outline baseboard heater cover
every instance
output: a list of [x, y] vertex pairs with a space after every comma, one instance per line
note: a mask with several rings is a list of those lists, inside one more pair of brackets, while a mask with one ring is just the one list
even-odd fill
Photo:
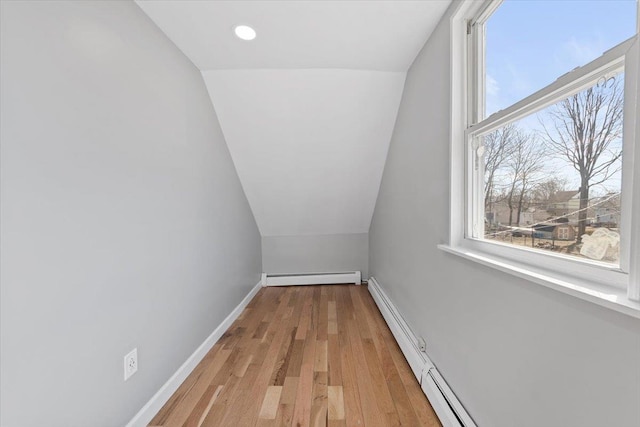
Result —
[[361, 284], [361, 271], [356, 271], [352, 272], [322, 273], [281, 274], [274, 274], [262, 273], [262, 285], [266, 286], [308, 285], [331, 284], [338, 284], [353, 283], [359, 285]]
[[392, 302], [373, 277], [368, 282], [368, 289], [372, 296], [418, 381], [440, 421], [444, 427], [477, 427], [474, 422], [429, 358], [427, 353], [419, 351], [418, 339]]
[[461, 404], [435, 367], [431, 367], [424, 371], [420, 380], [421, 387], [430, 402], [440, 421], [444, 427], [477, 427]]

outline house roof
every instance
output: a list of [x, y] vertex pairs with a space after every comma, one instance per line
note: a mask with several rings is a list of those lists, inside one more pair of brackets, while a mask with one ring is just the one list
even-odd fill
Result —
[[609, 193], [608, 195], [593, 198], [590, 202], [596, 209], [601, 208], [611, 208], [620, 209], [621, 199], [619, 193]]
[[559, 191], [555, 193], [550, 197], [550, 201], [554, 203], [568, 202], [570, 200], [579, 194], [579, 190], [572, 190], [568, 191]]

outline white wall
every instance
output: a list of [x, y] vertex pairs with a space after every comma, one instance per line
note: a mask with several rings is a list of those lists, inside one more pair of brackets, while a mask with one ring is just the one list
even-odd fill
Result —
[[[96, 1], [44, 2], [2, 2], [1, 30], [1, 197], [1, 425], [8, 427], [47, 426], [116, 426], [125, 424], [259, 281], [261, 269], [260, 235], [230, 157], [200, 73], [133, 2]], [[134, 347], [138, 348], [140, 371], [127, 382], [123, 382], [123, 356]]]
[[368, 233], [360, 234], [314, 235], [304, 236], [262, 236], [262, 244], [263, 268], [266, 273], [278, 274], [361, 271], [363, 278], [368, 278]]
[[450, 32], [448, 12], [409, 70], [370, 231], [370, 271], [396, 304], [416, 333], [426, 339], [429, 355], [478, 425], [495, 427], [592, 426], [634, 427], [640, 424], [640, 321], [440, 251], [435, 246], [448, 240], [448, 225]]

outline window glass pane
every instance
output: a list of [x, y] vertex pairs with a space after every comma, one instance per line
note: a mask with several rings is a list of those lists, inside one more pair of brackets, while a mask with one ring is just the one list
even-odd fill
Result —
[[620, 210], [621, 205], [622, 128], [624, 73], [601, 78], [596, 84], [566, 99], [481, 137], [483, 147], [484, 183], [476, 183], [484, 188], [485, 239], [498, 241], [512, 245], [532, 247], [540, 250], [615, 264], [619, 263]]
[[552, 1], [536, 0], [505, 0], [486, 22], [485, 117], [509, 106], [553, 82], [560, 76], [601, 56], [604, 52], [636, 34], [637, 5], [635, 0], [556, 0]]

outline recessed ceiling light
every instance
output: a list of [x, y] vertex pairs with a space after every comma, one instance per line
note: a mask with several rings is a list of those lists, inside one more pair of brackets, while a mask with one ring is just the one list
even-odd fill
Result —
[[256, 31], [252, 28], [250, 26], [244, 25], [239, 25], [234, 28], [234, 31], [237, 37], [243, 40], [253, 40], [256, 36]]

